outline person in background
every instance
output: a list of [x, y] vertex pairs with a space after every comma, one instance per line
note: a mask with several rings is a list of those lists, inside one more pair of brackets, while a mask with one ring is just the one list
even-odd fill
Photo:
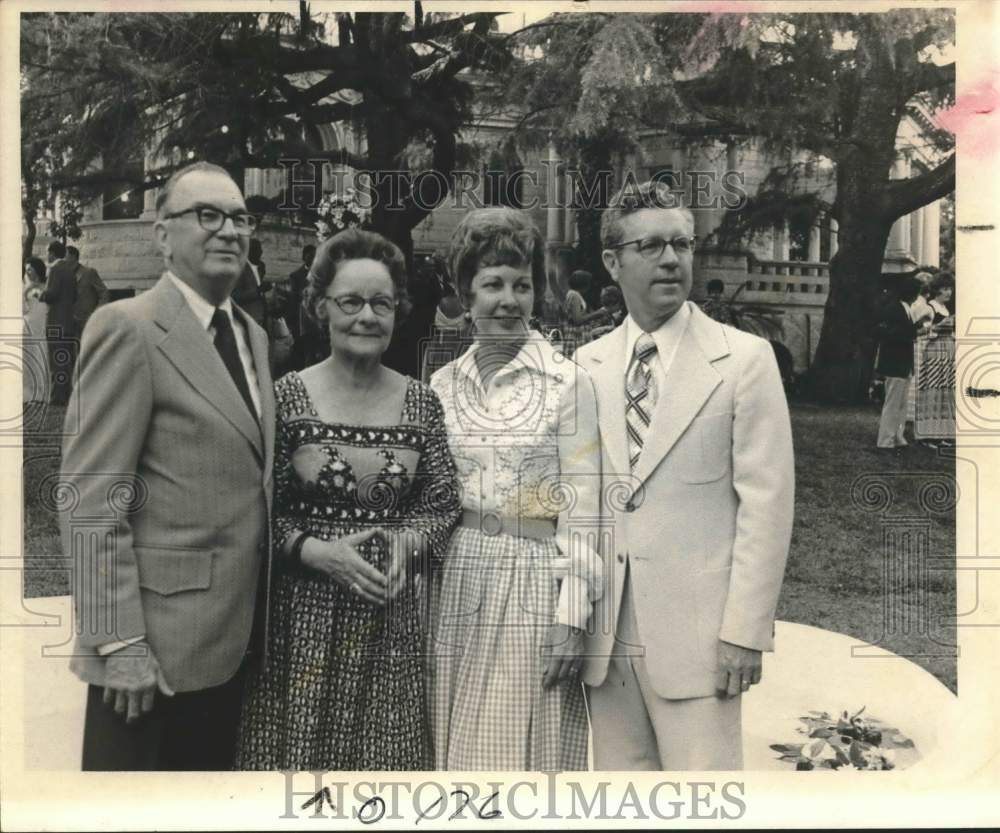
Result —
[[950, 273], [940, 272], [930, 282], [929, 306], [933, 313], [931, 325], [925, 337], [920, 339], [924, 343], [919, 367], [914, 370], [914, 385], [916, 392], [914, 423], [914, 434], [925, 446], [949, 448], [954, 444], [955, 426], [955, 357], [954, 318], [950, 305], [954, 300], [954, 278]]
[[883, 308], [877, 327], [879, 343], [876, 371], [885, 377], [885, 398], [880, 418], [877, 441], [877, 448], [881, 450], [894, 450], [897, 454], [908, 445], [905, 435], [907, 392], [914, 363], [914, 341], [933, 314], [928, 305], [926, 313], [914, 321], [912, 306], [921, 293], [922, 283], [915, 277], [908, 277], [901, 280], [895, 300], [890, 300]]
[[467, 314], [442, 262], [435, 258], [434, 267], [440, 287], [440, 296], [436, 309], [430, 342], [423, 349], [421, 359], [421, 379], [427, 383], [435, 372], [465, 352], [471, 344], [471, 320]]
[[701, 309], [712, 319], [731, 326], [735, 323], [731, 308], [724, 298], [725, 285], [720, 279], [710, 279], [706, 286], [706, 298], [701, 305]]
[[406, 288], [405, 305], [401, 309], [392, 340], [383, 358], [385, 365], [411, 378], [421, 378], [422, 356], [431, 339], [442, 291], [433, 260], [420, 258]]
[[45, 328], [49, 307], [40, 299], [44, 291], [47, 270], [45, 264], [39, 257], [29, 257], [25, 265], [23, 287], [23, 309], [22, 378], [24, 403], [47, 403], [49, 399], [49, 371]]
[[77, 295], [74, 307], [74, 320], [78, 334], [82, 334], [85, 326], [90, 317], [97, 308], [109, 302], [110, 296], [107, 288], [96, 270], [80, 263], [80, 253], [77, 247], [71, 245], [66, 248], [66, 260], [75, 271]]
[[76, 278], [71, 264], [67, 261], [65, 244], [53, 240], [48, 246], [47, 252], [49, 263], [46, 285], [40, 299], [48, 305], [46, 324], [50, 378], [50, 404], [60, 407], [67, 405], [72, 388], [72, 375], [79, 344], [79, 337], [74, 318], [74, 307], [76, 300]]
[[309, 316], [304, 314], [303, 303], [304, 292], [308, 282], [308, 276], [316, 251], [316, 245], [308, 244], [302, 248], [302, 264], [289, 275], [289, 284], [284, 303], [284, 317], [294, 340], [289, 370], [302, 370], [306, 366], [307, 344], [309, 336], [315, 336], [315, 332], [306, 333], [309, 326], [303, 319]]
[[591, 325], [590, 338], [594, 339], [606, 334], [622, 323], [627, 315], [621, 290], [613, 284], [602, 288], [600, 295], [600, 308], [594, 312], [588, 314], [585, 318], [585, 323]]
[[266, 266], [262, 259], [262, 243], [256, 238], [251, 238], [247, 261], [232, 294], [232, 300], [242, 309], [260, 326], [269, 334], [266, 293], [270, 286], [265, 280]]
[[589, 290], [593, 280], [591, 273], [585, 270], [575, 270], [570, 274], [567, 291], [563, 303], [563, 315], [565, 322], [563, 336], [569, 352], [585, 343], [590, 339], [586, 322], [588, 308], [584, 295]]

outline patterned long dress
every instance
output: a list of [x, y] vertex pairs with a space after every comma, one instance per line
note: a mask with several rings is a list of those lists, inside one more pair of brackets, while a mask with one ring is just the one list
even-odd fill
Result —
[[[293, 567], [277, 553], [266, 668], [251, 681], [244, 709], [237, 758], [237, 769], [406, 770], [427, 769], [430, 759], [424, 679], [425, 621], [421, 592], [413, 580], [384, 609], [360, 599], [332, 578], [304, 566]], [[327, 541], [373, 527], [418, 529], [428, 537], [432, 558], [440, 556], [459, 511], [454, 465], [447, 446], [440, 402], [427, 386], [410, 378], [398, 426], [357, 426], [321, 422], [299, 374], [291, 372], [276, 383], [278, 418], [276, 435], [274, 537], [276, 552], [291, 530], [305, 530]], [[358, 545], [359, 553], [378, 570], [388, 569], [385, 539], [376, 536]]]
[[602, 572], [597, 547], [600, 483], [600, 448], [594, 387], [586, 372], [534, 332], [519, 354], [484, 387], [474, 358], [479, 345], [433, 375], [431, 385], [441, 398], [461, 486], [463, 508], [481, 518], [533, 519], [551, 522], [556, 534], [545, 539], [490, 532], [488, 519], [477, 528], [457, 527], [442, 565], [434, 571], [430, 655], [431, 716], [436, 770], [560, 771], [585, 769], [588, 725], [580, 680], [566, 680], [545, 691], [543, 641], [554, 622], [585, 628], [593, 603], [602, 595]]

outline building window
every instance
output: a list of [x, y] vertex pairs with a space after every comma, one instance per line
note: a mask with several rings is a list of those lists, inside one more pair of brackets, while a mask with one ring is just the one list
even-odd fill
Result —
[[789, 221], [789, 260], [796, 261], [807, 261], [810, 235], [810, 222], [804, 218], [793, 217]]
[[141, 189], [144, 178], [144, 168], [142, 160], [137, 160], [127, 163], [124, 167], [125, 179], [115, 181], [105, 186], [102, 193], [102, 220], [111, 220], [138, 219], [144, 210], [144, 193]]

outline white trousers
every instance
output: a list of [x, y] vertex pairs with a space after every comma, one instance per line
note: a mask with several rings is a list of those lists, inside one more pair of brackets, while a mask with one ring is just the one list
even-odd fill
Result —
[[904, 435], [906, 418], [907, 394], [910, 378], [885, 377], [885, 398], [879, 424], [877, 444], [878, 448], [892, 448], [907, 445]]
[[674, 700], [662, 698], [653, 689], [643, 656], [628, 656], [636, 651], [620, 644], [641, 645], [633, 608], [630, 575], [627, 571], [618, 620], [618, 640], [610, 660], [607, 677], [599, 687], [586, 687], [593, 743], [594, 769], [611, 771], [642, 770], [647, 771], [742, 770], [741, 695], [730, 697], [714, 696]]

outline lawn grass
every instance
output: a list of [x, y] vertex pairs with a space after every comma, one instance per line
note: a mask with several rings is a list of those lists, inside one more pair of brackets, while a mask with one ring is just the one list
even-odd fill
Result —
[[[920, 506], [920, 488], [933, 479], [954, 478], [954, 457], [913, 444], [899, 457], [874, 450], [879, 412], [875, 407], [827, 408], [793, 405], [792, 418], [796, 458], [796, 512], [789, 560], [777, 618], [845, 633], [911, 659], [938, 677], [949, 689], [956, 690], [955, 626], [947, 620], [956, 612], [955, 571], [913, 571], [901, 579], [884, 579], [886, 559], [897, 565], [900, 557], [884, 554], [883, 532], [926, 525], [928, 558], [955, 556], [955, 513], [952, 507], [936, 513]], [[884, 482], [892, 492], [893, 504], [882, 511], [865, 510], [852, 487], [858, 482]]]
[[[955, 474], [953, 458], [915, 445], [899, 458], [874, 451], [878, 414], [876, 407], [817, 407], [793, 403], [792, 418], [796, 458], [796, 514], [788, 566], [778, 610], [778, 618], [845, 633], [914, 660], [956, 691], [955, 627], [947, 621], [956, 611], [954, 571], [916, 572], [886, 588], [884, 575], [883, 532], [902, 520], [904, 526], [922, 523], [927, 527], [929, 557], [952, 557], [955, 552], [955, 514], [953, 508], [934, 514], [920, 506], [919, 489], [932, 478]], [[58, 470], [61, 409], [38, 414], [24, 440], [25, 542], [25, 597], [57, 595], [69, 593], [69, 564], [62, 558], [56, 519], [41, 501], [40, 488], [46, 476]], [[865, 510], [851, 494], [855, 483], [862, 477], [886, 482], [895, 499], [886, 514]]]

